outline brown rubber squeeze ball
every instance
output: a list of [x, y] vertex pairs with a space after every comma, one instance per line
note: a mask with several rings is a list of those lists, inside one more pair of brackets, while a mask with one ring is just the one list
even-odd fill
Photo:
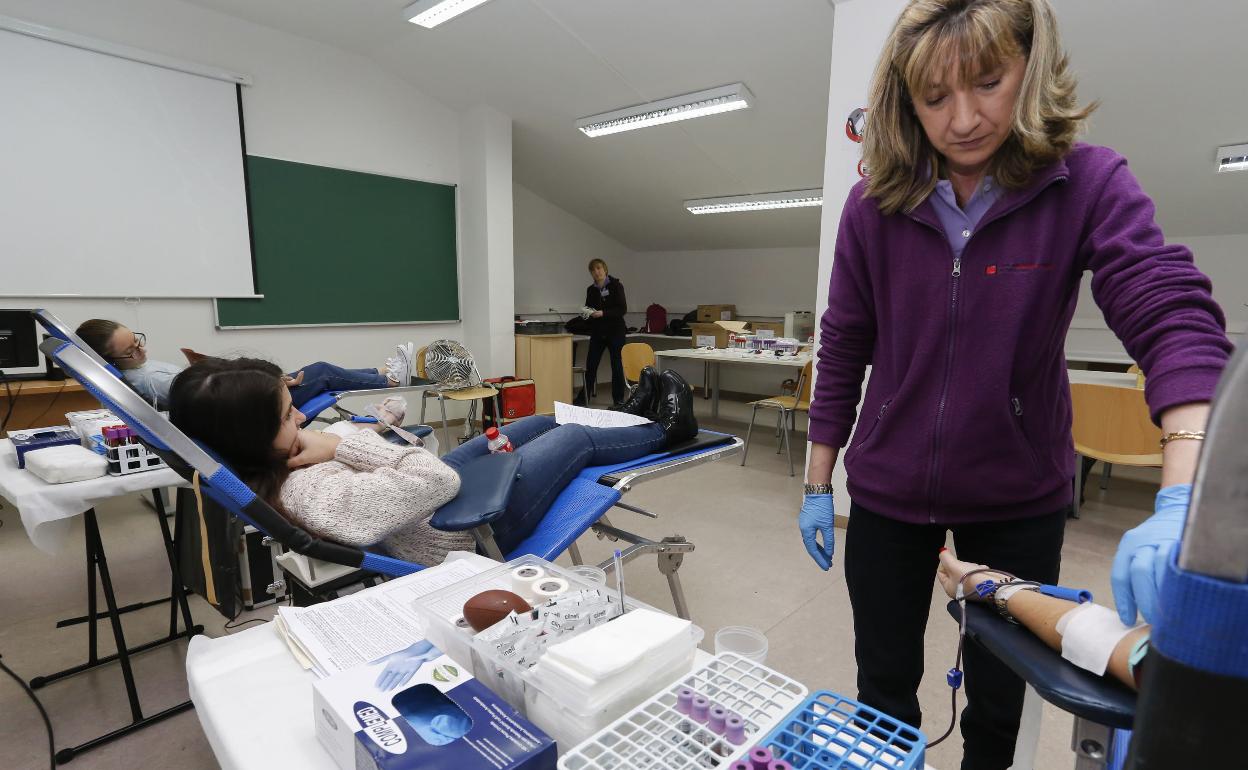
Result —
[[520, 596], [510, 591], [497, 589], [480, 592], [467, 600], [463, 607], [463, 617], [475, 631], [480, 632], [503, 620], [513, 611], [523, 613], [531, 610], [530, 605]]

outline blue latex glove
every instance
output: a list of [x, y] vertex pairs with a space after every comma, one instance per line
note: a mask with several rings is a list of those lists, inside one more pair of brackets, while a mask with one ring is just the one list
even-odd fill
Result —
[[[829, 494], [804, 495], [803, 504], [798, 519], [798, 524], [806, 550], [822, 570], [827, 571], [831, 568], [834, 549], [834, 522], [833, 497], [830, 493]], [[824, 538], [821, 546], [816, 538], [820, 532]]]
[[375, 683], [377, 689], [384, 692], [397, 688], [407, 683], [423, 664], [440, 656], [441, 652], [426, 640], [421, 640], [408, 647], [391, 654], [381, 659], [385, 664]]
[[1156, 615], [1158, 591], [1172, 550], [1180, 540], [1191, 496], [1192, 484], [1181, 484], [1162, 488], [1156, 496], [1154, 515], [1124, 535], [1117, 551], [1111, 571], [1111, 585], [1120, 618], [1125, 625], [1135, 625], [1137, 609], [1146, 622], [1153, 622]]

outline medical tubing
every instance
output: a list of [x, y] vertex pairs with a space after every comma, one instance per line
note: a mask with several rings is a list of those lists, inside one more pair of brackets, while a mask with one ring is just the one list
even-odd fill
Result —
[[55, 745], [53, 729], [47, 713], [43, 705], [28, 684], [0, 660], [0, 670], [7, 674], [17, 682], [28, 696], [34, 703], [44, 723], [48, 741], [49, 763], [50, 770], [55, 770], [57, 764], [55, 756]]
[[1042, 594], [1056, 598], [1061, 599], [1079, 604], [1087, 603], [1093, 601], [1093, 595], [1091, 591], [1084, 589], [1076, 589], [1053, 585], [1041, 584], [1038, 590]]
[[[973, 575], [993, 572], [1006, 578], [1017, 579], [1013, 574], [998, 570], [984, 567], [968, 571], [959, 577], [954, 599], [960, 604], [959, 633], [955, 664], [949, 673], [949, 679], [951, 683], [951, 713], [949, 727], [940, 737], [928, 743], [929, 749], [939, 744], [950, 736], [956, 727], [957, 717], [957, 693], [962, 680], [961, 670], [966, 629], [966, 596], [963, 589], [965, 579]], [[958, 686], [952, 686], [955, 677]]]

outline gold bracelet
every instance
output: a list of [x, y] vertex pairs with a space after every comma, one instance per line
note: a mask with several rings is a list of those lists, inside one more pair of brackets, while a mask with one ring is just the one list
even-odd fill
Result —
[[1203, 441], [1206, 436], [1206, 431], [1191, 431], [1181, 430], [1167, 433], [1163, 435], [1160, 441], [1160, 445], [1163, 449], [1169, 442], [1176, 440], [1190, 440]]

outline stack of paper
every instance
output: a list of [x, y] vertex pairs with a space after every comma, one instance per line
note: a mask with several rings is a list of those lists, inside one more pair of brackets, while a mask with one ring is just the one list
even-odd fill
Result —
[[374, 588], [311, 607], [280, 607], [275, 622], [277, 630], [302, 665], [322, 677], [370, 662], [408, 646], [425, 637], [422, 622], [414, 610], [415, 599], [485, 571], [494, 565], [465, 560], [448, 562], [440, 566], [392, 580]]

